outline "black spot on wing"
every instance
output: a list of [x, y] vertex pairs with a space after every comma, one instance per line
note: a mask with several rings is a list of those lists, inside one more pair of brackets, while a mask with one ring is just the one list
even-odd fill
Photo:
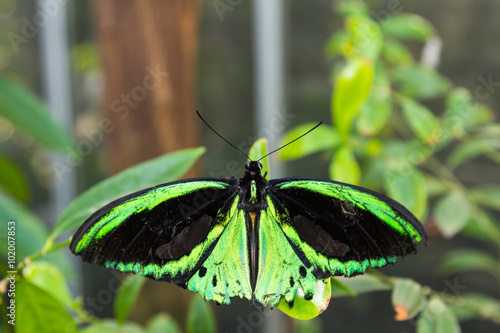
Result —
[[329, 234], [312, 220], [300, 215], [296, 215], [293, 219], [293, 223], [298, 233], [302, 239], [313, 247], [313, 249], [323, 254], [328, 257], [343, 257], [351, 250], [348, 245], [338, 240], [334, 240], [330, 234]]
[[190, 252], [195, 246], [203, 241], [207, 236], [211, 228], [213, 216], [204, 215], [199, 218], [194, 220], [167, 242], [163, 243], [155, 250], [155, 254], [162, 260], [170, 261], [170, 260], [179, 258]]
[[307, 273], [307, 271], [305, 267], [304, 266], [300, 266], [299, 271], [301, 277], [304, 278], [306, 277]]

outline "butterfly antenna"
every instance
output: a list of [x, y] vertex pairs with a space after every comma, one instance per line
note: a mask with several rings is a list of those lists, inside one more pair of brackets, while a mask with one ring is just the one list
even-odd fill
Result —
[[301, 135], [293, 140], [282, 146], [270, 152], [256, 161], [259, 161], [264, 158], [280, 150], [294, 142], [298, 140], [312, 131], [318, 127], [324, 122], [322, 121], [316, 125], [305, 133]]
[[251, 160], [249, 156], [241, 150], [227, 140], [209, 125], [206, 121], [200, 114], [198, 110], [196, 110], [196, 112], [198, 116], [210, 130], [211, 130], [218, 136], [228, 144], [235, 149], [248, 158], [248, 160]]

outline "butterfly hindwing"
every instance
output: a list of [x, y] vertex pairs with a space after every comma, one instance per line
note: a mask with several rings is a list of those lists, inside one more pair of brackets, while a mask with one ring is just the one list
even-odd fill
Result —
[[[224, 294], [249, 298], [251, 293], [248, 288], [248, 268], [240, 260], [241, 252], [246, 250], [246, 244], [238, 244], [239, 247], [225, 245], [231, 243], [225, 238], [238, 237], [246, 240], [244, 225], [241, 231], [242, 213], [237, 209], [238, 197], [235, 187], [238, 181], [230, 179], [204, 179], [200, 178], [161, 185], [132, 194], [112, 202], [95, 213], [86, 221], [74, 235], [70, 247], [72, 252], [82, 257], [84, 261], [99, 264], [125, 272], [133, 272], [157, 280], [173, 282], [184, 287], [197, 291], [207, 299], [213, 299], [219, 302], [227, 300], [219, 295]], [[211, 279], [210, 284], [213, 288], [201, 288], [205, 276]], [[241, 280], [239, 285], [229, 283], [233, 277]], [[224, 261], [225, 265], [218, 267], [219, 261]], [[216, 286], [225, 286], [222, 292]]]
[[229, 304], [231, 297], [237, 296], [250, 300], [252, 297], [252, 291], [249, 278], [250, 274], [250, 266], [248, 254], [248, 240], [246, 229], [244, 211], [238, 208], [238, 197], [233, 202], [231, 210], [226, 214], [225, 221], [219, 226], [224, 228], [216, 245], [210, 255], [193, 276], [187, 283], [187, 288], [203, 295], [206, 300], [213, 300], [219, 304]]
[[268, 207], [261, 212], [259, 223], [259, 244], [258, 277], [255, 292], [256, 301], [263, 305], [268, 305], [275, 306], [283, 295], [287, 302], [292, 302], [297, 292], [299, 285], [304, 292], [306, 299], [312, 298], [317, 279], [312, 273], [312, 268], [310, 264], [308, 268], [304, 263], [297, 255], [294, 248], [290, 243], [283, 231], [282, 225], [286, 221], [286, 217], [274, 214], [273, 203], [268, 196]]
[[329, 181], [310, 179], [290, 178], [269, 181], [270, 187], [268, 215], [272, 215], [298, 256], [307, 268], [312, 267], [317, 278], [323, 278], [333, 275], [351, 276], [362, 273], [369, 267], [381, 267], [396, 260], [396, 257], [416, 252], [415, 243], [426, 237], [420, 222], [405, 208], [393, 200], [372, 191], [351, 185]]

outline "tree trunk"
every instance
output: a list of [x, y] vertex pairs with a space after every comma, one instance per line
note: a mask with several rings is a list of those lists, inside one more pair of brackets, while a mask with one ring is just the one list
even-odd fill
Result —
[[94, 0], [93, 3], [105, 82], [105, 118], [110, 120], [105, 124], [109, 132], [107, 136], [108, 162], [111, 173], [115, 173], [137, 163], [174, 150], [195, 146], [197, 142], [197, 131], [195, 109], [195, 63], [197, 47], [197, 36], [199, 3], [195, 0], [164, 1], [160, 0], [141, 1], [123, 0]]
[[[195, 77], [199, 7], [199, 2], [195, 0], [135, 0], [93, 0], [96, 30], [101, 53], [102, 65], [105, 80], [104, 99], [105, 112], [101, 124], [101, 129], [106, 135], [107, 160], [110, 173], [116, 173], [134, 164], [174, 150], [195, 146], [197, 142], [197, 118], [195, 112]], [[188, 301], [182, 289], [170, 284], [151, 284], [146, 285], [142, 292], [148, 300], [155, 297], [160, 297], [159, 302], [152, 305], [162, 310], [169, 309], [171, 314], [181, 318]], [[102, 275], [102, 271], [93, 270], [92, 274], [87, 274], [93, 282], [90, 295], [96, 295], [101, 290], [108, 290], [111, 282], [107, 282]], [[143, 316], [146, 318], [157, 309], [150, 308], [151, 304], [147, 300], [138, 308], [149, 313]], [[112, 316], [111, 302], [106, 307], [100, 310], [99, 316]], [[194, 176], [195, 171], [191, 171], [187, 176]], [[108, 273], [107, 280], [111, 279]]]

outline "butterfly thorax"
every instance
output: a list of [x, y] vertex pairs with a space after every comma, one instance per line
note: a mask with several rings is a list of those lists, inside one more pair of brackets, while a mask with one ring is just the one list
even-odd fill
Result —
[[265, 198], [266, 194], [267, 180], [261, 175], [262, 164], [255, 161], [248, 161], [245, 165], [245, 171], [244, 176], [240, 178], [239, 182], [240, 194], [240, 201], [238, 207], [248, 212], [256, 213], [268, 207]]

